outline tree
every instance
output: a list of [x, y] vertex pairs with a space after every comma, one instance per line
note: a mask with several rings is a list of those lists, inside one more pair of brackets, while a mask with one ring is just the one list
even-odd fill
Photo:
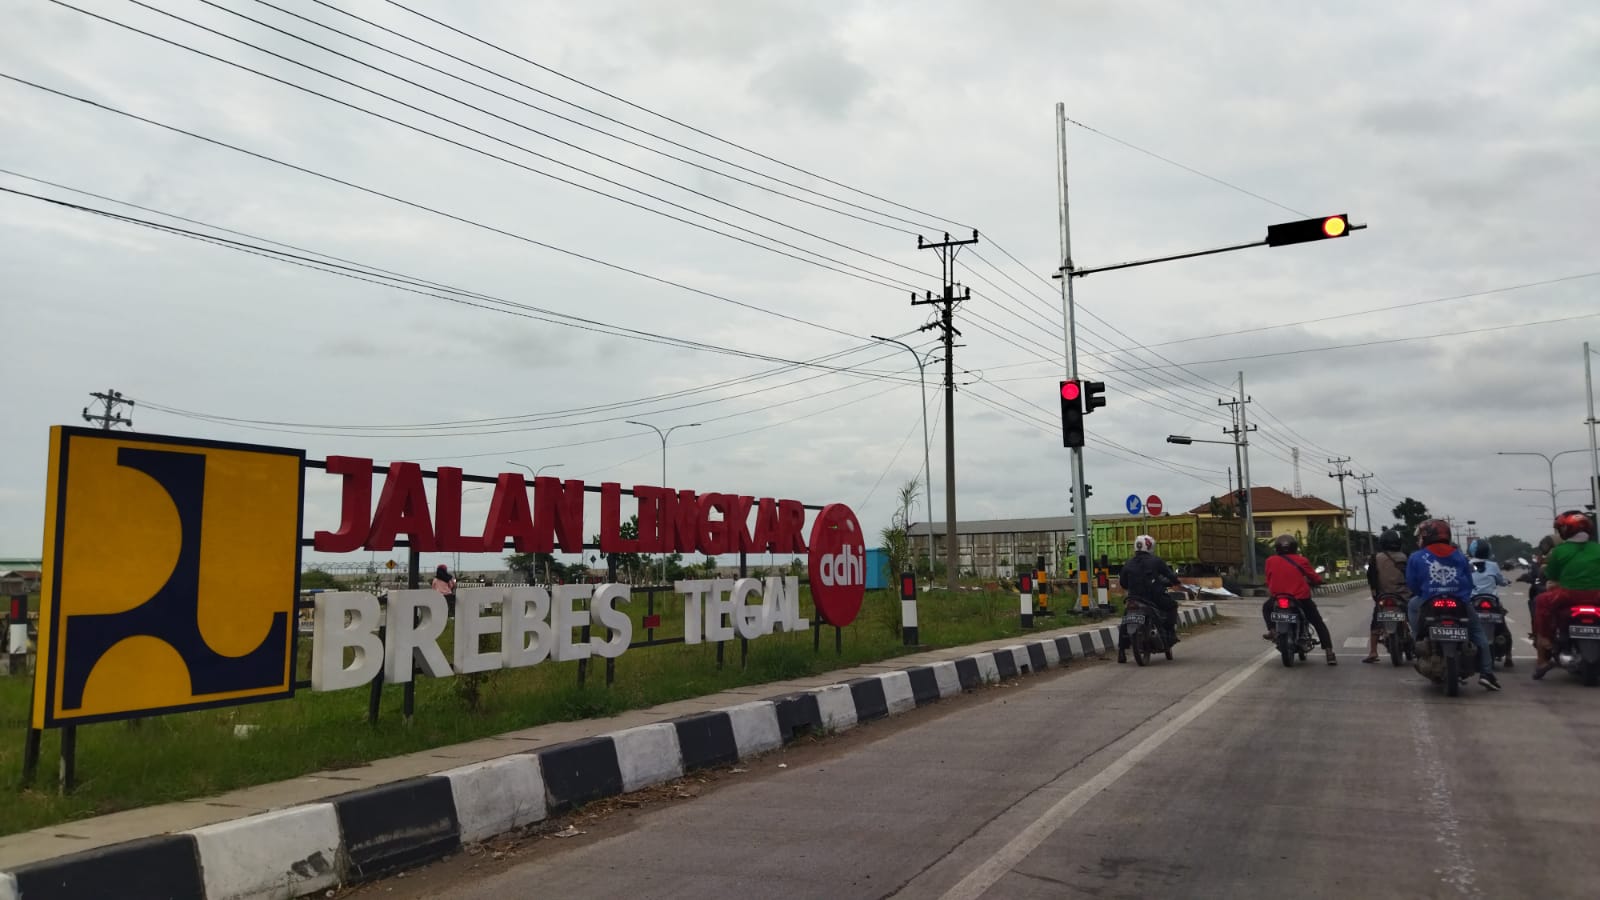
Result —
[[321, 569], [312, 568], [302, 573], [300, 580], [300, 587], [304, 590], [318, 589], [335, 590], [340, 588], [341, 584], [335, 576]]
[[1514, 561], [1519, 558], [1531, 559], [1534, 553], [1534, 547], [1524, 540], [1510, 535], [1492, 535], [1486, 538], [1492, 549], [1495, 559], [1503, 563]]
[[919, 477], [915, 477], [901, 485], [898, 494], [899, 512], [893, 524], [904, 530], [909, 528], [911, 507], [920, 495], [921, 486]]
[[[603, 554], [601, 558], [609, 560], [614, 558], [619, 579], [627, 583], [637, 583], [642, 574], [646, 574], [646, 559], [640, 552]], [[619, 526], [620, 537], [625, 540], [636, 540], [638, 536], [638, 515], [633, 515]], [[597, 532], [590, 540], [593, 544], [600, 544], [600, 536]], [[659, 572], [659, 567], [650, 571]]]
[[883, 529], [880, 534], [885, 555], [885, 565], [887, 580], [891, 582], [897, 581], [901, 572], [905, 571], [911, 559], [911, 551], [909, 539], [904, 526], [892, 525]]
[[1302, 554], [1316, 566], [1324, 566], [1331, 570], [1335, 567], [1337, 560], [1344, 557], [1346, 550], [1346, 535], [1344, 529], [1322, 523], [1313, 523], [1308, 534], [1302, 538]]
[[1402, 502], [1394, 507], [1391, 512], [1400, 523], [1396, 528], [1404, 534], [1414, 533], [1417, 526], [1431, 517], [1427, 507], [1422, 502], [1407, 496]]

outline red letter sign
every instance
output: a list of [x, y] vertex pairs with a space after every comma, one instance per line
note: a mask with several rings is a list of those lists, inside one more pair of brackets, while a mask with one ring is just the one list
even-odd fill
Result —
[[865, 539], [855, 514], [845, 504], [830, 504], [819, 513], [812, 528], [808, 566], [811, 592], [819, 618], [825, 623], [840, 627], [850, 624], [857, 617], [864, 598], [866, 575]]

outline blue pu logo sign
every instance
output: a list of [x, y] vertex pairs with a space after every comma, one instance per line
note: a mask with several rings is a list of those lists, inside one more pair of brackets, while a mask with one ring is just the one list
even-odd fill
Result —
[[302, 451], [57, 427], [51, 433], [51, 492], [47, 506], [44, 572], [34, 726], [45, 727], [286, 697], [292, 695], [295, 631], [292, 626], [299, 568]]

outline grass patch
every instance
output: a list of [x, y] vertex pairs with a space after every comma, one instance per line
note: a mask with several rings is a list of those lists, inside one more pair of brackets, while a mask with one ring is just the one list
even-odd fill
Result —
[[[751, 642], [743, 668], [737, 639], [724, 645], [725, 665], [718, 671], [715, 645], [671, 645], [633, 649], [616, 661], [614, 685], [605, 686], [603, 660], [590, 660], [587, 684], [579, 687], [575, 661], [493, 672], [480, 683], [476, 709], [469, 709], [457, 679], [419, 679], [416, 686], [416, 715], [409, 726], [402, 721], [402, 686], [385, 686], [378, 724], [366, 724], [368, 687], [325, 693], [302, 692], [290, 700], [144, 719], [137, 728], [120, 721], [78, 727], [78, 789], [61, 797], [54, 786], [60, 732], [45, 732], [38, 781], [0, 805], [0, 835], [114, 811], [198, 797], [325, 770], [354, 767], [374, 760], [553, 722], [598, 717], [746, 685], [797, 678], [907, 653], [901, 642], [898, 594], [869, 591], [858, 621], [843, 631], [842, 653], [834, 653], [832, 628], [823, 628], [820, 652], [812, 652], [812, 633], [775, 634]], [[948, 647], [1021, 634], [1016, 594], [965, 592], [955, 595], [933, 592], [919, 595], [920, 638], [926, 646]], [[19, 784], [32, 678], [0, 678], [0, 769]], [[657, 638], [682, 634], [682, 606], [676, 595], [658, 597], [655, 611], [663, 617]], [[637, 624], [647, 612], [647, 600], [640, 595], [627, 609]], [[1055, 628], [1079, 623], [1076, 616], [1059, 614], [1040, 625]], [[815, 619], [808, 592], [802, 591], [802, 614]], [[236, 725], [257, 726], [248, 738], [235, 738]], [[300, 673], [308, 672], [308, 647], [302, 647]], [[450, 633], [441, 641], [449, 657]]]

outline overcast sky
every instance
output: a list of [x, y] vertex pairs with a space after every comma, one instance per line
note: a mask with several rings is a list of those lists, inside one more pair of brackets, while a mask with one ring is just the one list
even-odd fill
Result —
[[[78, 423], [90, 391], [114, 388], [137, 400], [136, 429], [501, 472], [511, 460], [590, 482], [659, 483], [660, 440], [624, 419], [703, 426], [671, 436], [669, 485], [852, 504], [871, 533], [889, 521], [897, 486], [921, 473], [921, 411], [910, 353], [868, 346], [874, 333], [928, 346], [909, 288], [938, 290], [937, 260], [915, 238], [981, 231], [957, 276], [976, 296], [960, 310], [956, 422], [960, 518], [1065, 514], [1069, 473], [1054, 398], [1062, 355], [1054, 103], [1065, 102], [1068, 126], [1074, 260], [1080, 267], [1253, 240], [1271, 223], [1341, 211], [1371, 227], [1340, 241], [1244, 252], [1088, 277], [1077, 283], [1084, 367], [1107, 380], [1109, 405], [1089, 419], [1092, 512], [1120, 512], [1125, 495], [1158, 493], [1176, 511], [1227, 490], [1228, 447], [1166, 445], [1169, 432], [1219, 439], [1238, 370], [1252, 398], [1254, 483], [1290, 488], [1297, 446], [1305, 491], [1338, 502], [1329, 456], [1372, 474], [1374, 521], [1407, 494], [1482, 530], [1538, 538], [1548, 518], [1545, 463], [1495, 452], [1586, 447], [1582, 341], [1600, 342], [1599, 278], [1600, 246], [1600, 8], [1589, 2], [1148, 3], [463, 2], [416, 7], [535, 62], [837, 184], [679, 127], [377, 0], [338, 0], [370, 25], [308, 0], [275, 4], [507, 95], [498, 96], [248, 0], [151, 0], [159, 8], [426, 110], [408, 108], [129, 2], [74, 0], [84, 8], [457, 141], [460, 147], [42, 0], [0, 0], [0, 71], [399, 198], [399, 202], [0, 79], [0, 168], [486, 296], [465, 304], [344, 278], [0, 193], [0, 311], [7, 424], [0, 448], [0, 555], [36, 555], [41, 544], [48, 425]], [[751, 355], [722, 354], [526, 319], [527, 306]], [[200, 231], [211, 230], [2, 173], [1, 186]], [[306, 531], [337, 525], [335, 486], [319, 475], [309, 485]], [[944, 516], [942, 392], [929, 388], [936, 518]], [[441, 429], [363, 429], [564, 412], [573, 415]], [[1557, 461], [1557, 489], [1585, 486], [1587, 453]], [[1556, 283], [1388, 311], [1375, 309], [1556, 279]], [[348, 60], [218, 9], [227, 7], [354, 57]], [[1310, 352], [1318, 348], [1465, 331], [1456, 337]], [[867, 374], [782, 367], [832, 354], [826, 364]], [[186, 418], [155, 407], [292, 426]], [[747, 244], [639, 208], [646, 207], [747, 239]], [[488, 492], [476, 493], [464, 518], [480, 523]], [[628, 198], [633, 207], [531, 170]], [[376, 25], [465, 59], [453, 61]], [[612, 131], [633, 146], [548, 113]]]

